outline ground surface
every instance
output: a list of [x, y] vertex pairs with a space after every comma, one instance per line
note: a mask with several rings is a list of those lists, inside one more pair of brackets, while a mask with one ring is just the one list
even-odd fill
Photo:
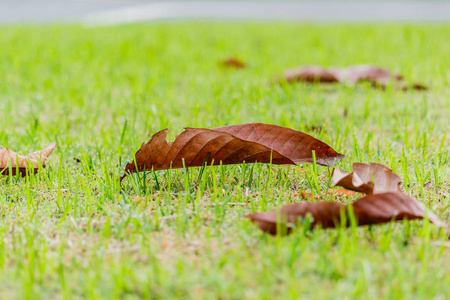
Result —
[[[298, 196], [302, 190], [315, 189], [313, 166], [293, 167], [247, 165], [207, 168], [200, 179], [198, 169], [167, 171], [127, 178], [123, 183], [124, 193], [120, 194], [119, 176], [123, 165], [150, 134], [169, 126], [172, 138], [186, 126], [210, 127], [249, 122], [272, 123], [304, 131], [322, 139], [346, 155], [339, 167], [349, 170], [352, 162], [381, 162], [394, 170], [404, 181], [403, 189], [416, 197], [446, 221], [449, 215], [449, 136], [450, 61], [443, 59], [450, 53], [449, 26], [367, 25], [362, 26], [273, 24], [265, 25], [202, 23], [175, 23], [102, 28], [60, 27], [12, 27], [0, 29], [0, 110], [1, 114], [0, 145], [25, 153], [40, 149], [55, 140], [59, 144], [43, 173], [28, 179], [4, 177], [0, 179], [1, 218], [0, 227], [0, 293], [3, 298], [59, 298], [134, 299], [139, 297], [173, 299], [272, 299], [307, 298], [316, 299], [443, 298], [450, 293], [450, 254], [445, 233], [424, 221], [407, 222], [354, 230], [316, 230], [310, 233], [299, 230], [287, 238], [266, 236], [242, 216], [247, 213], [269, 209], [291, 202], [306, 201]], [[427, 93], [374, 90], [367, 85], [349, 86], [273, 85], [271, 78], [286, 68], [307, 64], [341, 66], [371, 62], [402, 73], [409, 79], [429, 84], [432, 89]], [[248, 62], [249, 68], [241, 70], [223, 70], [216, 62], [234, 54]], [[321, 192], [331, 189], [328, 168], [319, 168], [318, 180]], [[356, 195], [346, 199], [330, 195], [325, 200], [353, 201]]]

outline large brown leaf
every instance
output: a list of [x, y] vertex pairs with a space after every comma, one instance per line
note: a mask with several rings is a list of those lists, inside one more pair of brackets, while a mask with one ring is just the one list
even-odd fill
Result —
[[[398, 221], [406, 219], [422, 219], [426, 216], [430, 221], [438, 226], [447, 227], [434, 213], [424, 208], [423, 204], [411, 197], [399, 192], [390, 192], [386, 193], [374, 194], [361, 198], [352, 204], [353, 212], [355, 218], [359, 226], [384, 223], [389, 222], [393, 220]], [[334, 202], [323, 202], [318, 202], [291, 204], [282, 207], [271, 211], [251, 214], [245, 217], [258, 224], [262, 231], [275, 235], [280, 228], [284, 232], [289, 233], [293, 226], [297, 225], [301, 219], [309, 215], [312, 217], [311, 227], [320, 226], [323, 228], [333, 228], [341, 225], [341, 214], [348, 214], [349, 209], [346, 205]], [[350, 226], [349, 218], [346, 218], [345, 226]]]
[[316, 163], [322, 165], [333, 166], [334, 160], [339, 160], [345, 157], [323, 142], [307, 134], [288, 128], [275, 125], [271, 125], [259, 123], [248, 123], [250, 124], [232, 125], [223, 127], [213, 128], [214, 131], [225, 132], [244, 140], [258, 143], [266, 146], [276, 151], [292, 160], [295, 164], [306, 163], [313, 163], [313, 158], [312, 151], [315, 151]]
[[375, 87], [385, 88], [392, 83], [393, 88], [405, 90], [411, 89], [424, 90], [428, 89], [426, 86], [416, 83], [409, 85], [405, 82], [403, 76], [393, 73], [388, 70], [376, 66], [366, 65], [357, 65], [344, 68], [331, 68], [327, 69], [319, 66], [305, 66], [285, 71], [281, 80], [288, 82], [295, 82], [302, 81], [306, 82], [341, 83], [353, 84], [364, 81], [370, 82]]
[[399, 185], [402, 181], [399, 177], [388, 168], [383, 165], [376, 163], [365, 164], [363, 163], [354, 163], [352, 173], [343, 172], [337, 169], [334, 170], [332, 180], [333, 185], [337, 186], [341, 186], [347, 189], [369, 194], [400, 191]]
[[257, 162], [279, 164], [296, 164], [306, 162], [312, 162], [312, 151], [315, 151], [318, 164], [327, 164], [332, 165], [334, 160], [340, 160], [343, 156], [335, 151], [330, 147], [314, 138], [301, 132], [279, 126], [255, 123], [251, 124], [237, 125], [211, 129], [193, 128], [186, 128], [184, 132], [177, 136], [175, 141], [168, 143], [166, 139], [168, 128], [153, 135], [149, 142], [142, 145], [135, 155], [135, 161], [127, 164], [123, 178], [129, 174], [147, 170], [159, 170], [163, 169], [201, 166], [206, 163], [209, 165], [249, 163]]
[[11, 162], [12, 171], [12, 175], [16, 175], [16, 169], [23, 176], [27, 176], [27, 169], [33, 169], [35, 174], [38, 172], [39, 164], [43, 167], [45, 167], [45, 161], [56, 147], [57, 145], [56, 143], [52, 143], [46, 148], [42, 150], [31, 153], [23, 156], [16, 153], [7, 148], [0, 148], [0, 174], [5, 175], [9, 175], [9, 162]]

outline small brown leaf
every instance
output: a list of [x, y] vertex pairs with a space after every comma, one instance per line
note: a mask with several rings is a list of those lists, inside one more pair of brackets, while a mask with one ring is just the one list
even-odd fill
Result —
[[20, 173], [22, 177], [26, 176], [27, 168], [34, 168], [34, 174], [38, 173], [39, 163], [45, 168], [45, 162], [48, 157], [56, 147], [57, 145], [56, 143], [52, 143], [46, 148], [42, 150], [31, 153], [24, 156], [18, 154], [14, 152], [7, 148], [0, 148], [0, 175], [9, 175], [9, 162], [11, 162], [12, 171], [12, 175], [16, 175], [16, 169]]
[[417, 83], [409, 85], [405, 82], [403, 76], [392, 73], [388, 70], [376, 66], [366, 65], [357, 65], [344, 68], [331, 68], [327, 69], [319, 66], [305, 66], [285, 71], [281, 80], [288, 82], [296, 82], [300, 81], [312, 83], [312, 82], [331, 83], [342, 82], [340, 83], [355, 84], [364, 81], [370, 82], [375, 87], [379, 87], [385, 89], [390, 83], [396, 89], [406, 90], [410, 89], [421, 90], [428, 90], [427, 86]]
[[226, 59], [220, 63], [223, 67], [240, 68], [245, 68], [246, 66], [245, 62], [235, 57], [231, 57]]
[[358, 220], [358, 225], [366, 225], [390, 222], [393, 219], [397, 221], [405, 219], [423, 219], [425, 216], [434, 224], [441, 227], [447, 227], [448, 225], [443, 222], [432, 212], [426, 209], [424, 205], [415, 199], [400, 192], [386, 192], [388, 193], [373, 194], [360, 199], [353, 203], [354, 213]]
[[367, 194], [371, 194], [389, 192], [395, 192], [400, 191], [399, 185], [402, 181], [399, 177], [388, 168], [383, 165], [376, 163], [365, 164], [363, 163], [353, 163], [353, 170], [350, 174], [346, 172], [342, 172], [336, 168], [334, 171], [332, 177], [332, 182], [334, 186], [341, 186], [348, 189]]
[[380, 83], [386, 85], [392, 80], [396, 80], [400, 81], [403, 80], [403, 76], [393, 74], [389, 71], [385, 69], [374, 66], [366, 65], [358, 65], [345, 68], [330, 68], [329, 71], [337, 77], [340, 82], [345, 82], [350, 84], [354, 84], [362, 81], [366, 81]]
[[336, 83], [340, 80], [332, 73], [328, 71], [324, 68], [317, 66], [305, 66], [301, 67], [287, 70], [283, 73], [283, 80], [290, 83], [295, 82], [302, 81], [312, 83], [320, 82], [323, 83]]
[[[302, 191], [300, 195], [302, 198], [306, 199], [310, 199], [313, 195], [310, 191]], [[321, 198], [320, 197], [318, 194], [314, 194], [314, 198], [317, 199]]]
[[350, 196], [356, 193], [357, 192], [345, 189], [335, 189], [337, 190], [333, 190], [326, 192], [329, 194], [344, 194], [346, 196]]
[[205, 164], [209, 165], [251, 163], [257, 162], [279, 164], [290, 164], [309, 163], [313, 162], [313, 151], [315, 151], [317, 164], [333, 165], [334, 160], [340, 160], [343, 156], [324, 143], [304, 133], [280, 126], [256, 123], [236, 125], [210, 129], [188, 128], [176, 137], [175, 141], [168, 143], [166, 139], [168, 128], [153, 135], [148, 143], [144, 143], [135, 155], [135, 162], [128, 163], [125, 169], [125, 174], [122, 179], [129, 174], [147, 170], [157, 170], [187, 167], [198, 167]]
[[[438, 226], [447, 227], [434, 213], [425, 209], [423, 204], [411, 197], [399, 192], [390, 192], [366, 196], [358, 200], [352, 204], [353, 214], [359, 226], [377, 224], [389, 222], [393, 220], [398, 221], [406, 219], [422, 219], [426, 216], [431, 222]], [[323, 228], [333, 228], [341, 225], [341, 214], [350, 212], [348, 206], [334, 202], [313, 202], [307, 203], [289, 204], [282, 207], [268, 212], [256, 213], [245, 216], [253, 222], [258, 223], [260, 229], [267, 233], [275, 235], [280, 227], [287, 233], [291, 231], [293, 226], [298, 225], [300, 219], [310, 215], [312, 228], [319, 225]], [[350, 222], [348, 217], [345, 226], [350, 226]]]
[[258, 224], [261, 230], [267, 233], [274, 235], [277, 233], [277, 227], [286, 229], [289, 234], [293, 226], [297, 225], [301, 218], [305, 218], [309, 214], [312, 218], [311, 226], [314, 227], [320, 224], [324, 228], [329, 228], [334, 226], [339, 223], [340, 216], [340, 212], [343, 207], [341, 204], [334, 202], [326, 202], [323, 201], [319, 202], [315, 202], [292, 204], [285, 205], [280, 208], [265, 212], [256, 213], [244, 216], [245, 217]]
[[335, 189], [337, 190], [332, 190], [322, 194], [322, 195], [315, 193], [314, 194], [310, 191], [303, 191], [299, 194], [300, 193], [293, 193], [294, 198], [295, 197], [299, 196], [305, 199], [310, 199], [313, 197], [315, 198], [313, 199], [318, 199], [322, 196], [324, 196], [327, 194], [331, 195], [332, 194], [344, 194], [345, 196], [349, 196], [354, 194], [357, 192], [345, 189]]

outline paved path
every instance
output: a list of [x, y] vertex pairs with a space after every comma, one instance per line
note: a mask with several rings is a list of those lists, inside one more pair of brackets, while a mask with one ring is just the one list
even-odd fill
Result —
[[115, 0], [0, 0], [0, 24], [23, 23], [38, 23], [61, 22], [71, 22], [78, 21], [88, 14], [133, 5], [148, 3], [148, 1], [130, 0], [125, 1]]
[[210, 19], [233, 20], [288, 20], [322, 22], [341, 21], [353, 22], [364, 21], [401, 21], [424, 22], [450, 22], [450, 1], [381, 1], [376, 2], [368, 1], [263, 1], [254, 0], [248, 1], [172, 1], [124, 0], [0, 0], [0, 23], [6, 24], [13, 23], [82, 22], [90, 24], [116, 24], [167, 19]]

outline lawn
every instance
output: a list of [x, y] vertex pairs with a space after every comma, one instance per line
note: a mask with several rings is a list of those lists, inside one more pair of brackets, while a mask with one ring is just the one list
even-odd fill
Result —
[[[311, 179], [315, 174], [313, 165], [294, 166], [246, 165], [207, 167], [201, 177], [199, 168], [173, 170], [129, 176], [119, 185], [124, 165], [150, 134], [169, 127], [171, 140], [185, 127], [212, 127], [251, 122], [271, 123], [302, 131], [321, 139], [346, 156], [338, 167], [349, 171], [353, 162], [381, 162], [403, 178], [402, 190], [418, 199], [447, 222], [450, 211], [450, 59], [450, 25], [342, 25], [219, 23], [174, 22], [131, 25], [115, 27], [45, 26], [0, 27], [0, 144], [23, 154], [41, 149], [55, 141], [58, 145], [43, 172], [25, 179], [5, 176], [0, 179], [0, 201], [2, 218], [0, 224], [0, 296], [5, 299], [86, 299], [126, 299], [149, 298], [174, 299], [432, 299], [443, 299], [450, 294], [450, 244], [447, 233], [426, 221], [410, 221], [370, 227], [307, 231], [300, 227], [292, 235], [271, 237], [242, 216], [249, 213], [268, 210], [291, 202], [314, 201], [301, 198], [301, 191], [317, 190]], [[271, 80], [285, 69], [301, 65], [344, 66], [363, 63], [379, 65], [403, 74], [407, 80], [422, 82], [430, 86], [429, 92], [372, 89], [369, 85], [277, 85]], [[249, 64], [242, 70], [220, 68], [217, 62], [235, 55]], [[317, 166], [320, 193], [332, 189], [329, 168]], [[329, 194], [323, 200], [351, 202], [359, 198]]]

